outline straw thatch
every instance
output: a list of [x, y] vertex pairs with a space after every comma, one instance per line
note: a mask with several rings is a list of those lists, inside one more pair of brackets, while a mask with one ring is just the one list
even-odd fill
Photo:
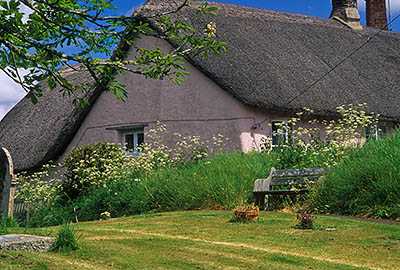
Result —
[[[254, 106], [282, 111], [295, 111], [304, 107], [309, 107], [322, 114], [331, 114], [337, 106], [351, 103], [367, 103], [372, 111], [381, 113], [386, 119], [400, 120], [400, 97], [397, 92], [400, 88], [400, 33], [383, 32], [373, 39], [336, 69], [304, 94], [300, 95], [336, 65], [355, 51], [379, 30], [373, 29], [365, 29], [361, 31], [352, 30], [337, 21], [296, 14], [286, 13], [227, 4], [212, 3], [219, 7], [217, 18], [198, 16], [195, 11], [186, 8], [176, 16], [201, 30], [211, 20], [216, 22], [218, 39], [227, 42], [227, 53], [220, 57], [211, 56], [203, 62], [199, 57], [191, 59], [196, 66], [234, 96], [245, 103]], [[173, 9], [180, 1], [151, 0], [142, 8], [141, 12], [147, 14]], [[287, 103], [300, 94], [291, 104]]]
[[[377, 29], [352, 30], [336, 21], [309, 16], [217, 3], [211, 3], [219, 7], [218, 17], [205, 17], [188, 8], [173, 16], [194, 25], [201, 34], [205, 25], [211, 21], [216, 21], [218, 39], [227, 42], [227, 51], [222, 57], [210, 56], [204, 61], [199, 58], [188, 59], [191, 63], [240, 101], [252, 106], [280, 111], [296, 111], [305, 107], [313, 108], [317, 114], [328, 115], [334, 113], [337, 106], [352, 103], [367, 103], [371, 110], [381, 114], [384, 119], [400, 121], [400, 98], [397, 92], [400, 87], [400, 34], [383, 31], [336, 69], [309, 89], [317, 81], [338, 63], [347, 57], [375, 34]], [[46, 92], [37, 105], [32, 105], [26, 97], [12, 109], [0, 123], [0, 143], [10, 150], [14, 158], [17, 170], [29, 169], [49, 160], [57, 158], [64, 150], [87, 113], [88, 108], [73, 107], [71, 98], [63, 97], [57, 90], [50, 93]], [[181, 1], [150, 0], [133, 15], [145, 20], [154, 12], [169, 10]], [[90, 77], [81, 72], [72, 72], [66, 69], [70, 80], [83, 81]], [[88, 98], [93, 101], [102, 90], [98, 88], [88, 93]], [[289, 103], [294, 98], [299, 97]]]
[[[9, 150], [14, 162], [14, 167], [17, 171], [33, 169], [49, 161], [55, 159], [62, 154], [68, 143], [79, 127], [81, 122], [87, 114], [89, 107], [73, 106], [73, 96], [64, 96], [59, 87], [51, 91], [44, 86], [44, 90], [43, 96], [39, 98], [39, 103], [34, 105], [28, 97], [23, 98], [18, 104], [14, 106], [0, 122], [0, 144]], [[69, 80], [83, 82], [91, 82], [91, 78], [87, 71], [75, 71], [69, 68], [59, 71]], [[84, 95], [88, 100], [93, 102], [102, 89], [93, 88]]]

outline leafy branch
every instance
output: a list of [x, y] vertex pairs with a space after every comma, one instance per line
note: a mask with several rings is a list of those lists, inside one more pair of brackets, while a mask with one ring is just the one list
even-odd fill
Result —
[[[111, 0], [0, 0], [0, 69], [15, 82], [21, 85], [35, 104], [43, 93], [41, 81], [45, 81], [51, 90], [60, 86], [64, 95], [73, 96], [75, 104], [87, 104], [84, 93], [99, 84], [114, 92], [117, 97], [124, 101], [128, 94], [123, 83], [116, 80], [116, 74], [129, 72], [142, 75], [146, 78], [161, 79], [169, 79], [180, 86], [187, 74], [182, 60], [190, 56], [201, 55], [204, 59], [211, 53], [218, 55], [225, 51], [225, 43], [216, 41], [216, 24], [211, 22], [204, 27], [204, 33], [199, 33], [186, 22], [172, 19], [171, 15], [180, 12], [185, 8], [190, 8], [205, 16], [215, 16], [217, 8], [199, 0], [172, 1], [177, 5], [167, 10], [146, 15], [139, 13], [132, 16], [104, 16], [106, 10], [115, 9]], [[164, 52], [159, 48], [150, 49], [141, 47], [136, 44], [137, 38], [148, 36], [171, 41], [175, 46], [170, 52]], [[70, 67], [76, 72], [88, 71], [93, 80], [92, 84], [68, 81], [63, 72], [59, 72], [61, 67]], [[135, 57], [131, 58], [126, 57], [128, 46], [136, 51]], [[22, 10], [23, 5], [31, 11], [28, 17]], [[27, 70], [25, 75], [20, 74], [20, 69]], [[95, 57], [95, 55], [103, 55], [106, 59]]]

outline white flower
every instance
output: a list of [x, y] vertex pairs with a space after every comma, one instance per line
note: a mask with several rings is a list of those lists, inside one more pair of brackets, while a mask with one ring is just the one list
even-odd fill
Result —
[[211, 22], [209, 23], [208, 23], [204, 30], [205, 33], [209, 38], [217, 36], [216, 35], [216, 24], [215, 22]]

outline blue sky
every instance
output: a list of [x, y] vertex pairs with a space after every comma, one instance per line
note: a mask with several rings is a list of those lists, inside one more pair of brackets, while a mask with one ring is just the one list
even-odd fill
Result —
[[[331, 0], [251, 0], [216, 0], [216, 2], [230, 3], [234, 4], [254, 7], [279, 11], [311, 15], [324, 18], [328, 18], [331, 10]], [[0, 73], [0, 85], [2, 86], [0, 89], [0, 120], [4, 116], [6, 112], [14, 106], [25, 94], [23, 90], [8, 79], [4, 74]], [[114, 0], [114, 4], [118, 9], [109, 12], [109, 13], [121, 15], [130, 15], [134, 10], [145, 2], [144, 0]], [[400, 12], [400, 0], [385, 0], [390, 2], [392, 18], [395, 18]], [[365, 25], [365, 0], [358, 0], [361, 19], [361, 23]], [[393, 31], [400, 32], [400, 17], [393, 25]]]
[[[328, 18], [331, 10], [331, 0], [213, 0], [216, 2], [229, 3], [238, 5], [249, 6], [258, 8], [269, 9], [278, 11], [296, 13], [310, 15], [324, 18]], [[146, 2], [143, 0], [135, 0], [131, 1], [123, 0], [114, 0], [115, 5], [118, 7], [118, 14], [131, 14], [135, 8]], [[386, 0], [391, 7], [391, 14], [393, 18], [400, 13], [400, 0]], [[361, 23], [365, 26], [365, 0], [358, 0], [359, 9], [361, 18]], [[400, 17], [393, 25], [393, 30], [399, 32], [400, 32]]]

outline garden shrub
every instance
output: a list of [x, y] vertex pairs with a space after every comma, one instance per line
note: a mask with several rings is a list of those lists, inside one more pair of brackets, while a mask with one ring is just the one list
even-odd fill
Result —
[[[172, 134], [178, 139], [175, 147], [167, 147], [164, 141], [166, 130], [165, 125], [159, 123], [156, 128], [148, 131], [147, 137], [149, 141], [141, 145], [141, 154], [137, 156], [129, 156], [125, 154], [121, 146], [108, 143], [100, 143], [76, 148], [68, 154], [60, 165], [66, 168], [65, 181], [57, 180], [57, 174], [50, 176], [49, 171], [50, 165], [45, 166], [44, 170], [31, 175], [23, 174], [19, 176], [20, 184], [17, 190], [18, 198], [29, 204], [29, 220], [25, 222], [30, 226], [46, 226], [55, 225], [70, 221], [81, 221], [99, 219], [102, 212], [110, 212], [113, 217], [150, 211], [178, 209], [181, 203], [167, 199], [161, 204], [157, 201], [156, 196], [163, 197], [168, 192], [172, 192], [172, 188], [176, 189], [178, 184], [174, 179], [168, 182], [171, 184], [164, 183], [164, 172], [168, 175], [172, 172], [197, 164], [201, 164], [211, 154], [218, 154], [227, 142], [222, 135], [217, 135], [209, 141], [202, 141], [199, 136], [183, 136], [176, 133]], [[157, 189], [166, 185], [165, 191]], [[188, 209], [193, 206], [184, 206]]]
[[75, 148], [66, 155], [61, 165], [66, 168], [65, 179], [61, 186], [61, 190], [69, 199], [73, 200], [84, 191], [90, 187], [104, 185], [107, 181], [108, 177], [115, 172], [122, 169], [122, 164], [124, 164], [126, 157], [121, 146], [110, 143], [98, 143]]
[[314, 210], [320, 213], [332, 213], [337, 214], [366, 216], [378, 218], [387, 218], [396, 219], [400, 218], [400, 133], [398, 130], [390, 137], [379, 140], [369, 140], [362, 148], [356, 149], [350, 153], [348, 158], [330, 171], [323, 181], [317, 183], [310, 197], [310, 201]]

